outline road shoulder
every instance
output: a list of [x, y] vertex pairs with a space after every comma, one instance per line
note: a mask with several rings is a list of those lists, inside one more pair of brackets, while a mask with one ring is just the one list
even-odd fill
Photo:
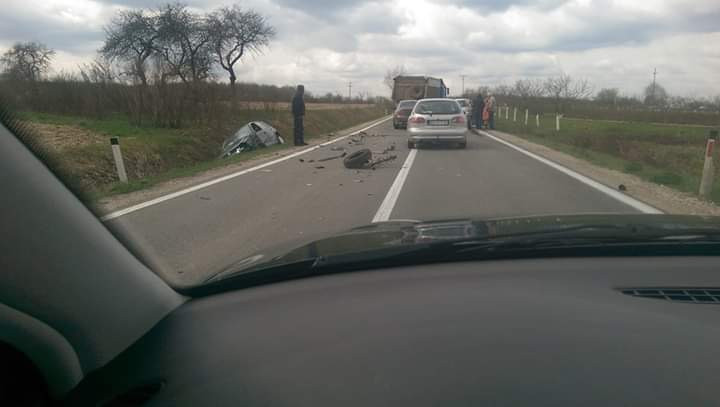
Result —
[[692, 195], [674, 190], [665, 186], [646, 181], [636, 176], [607, 168], [601, 167], [570, 155], [507, 133], [493, 130], [489, 133], [501, 139], [568, 168], [611, 188], [618, 189], [623, 185], [625, 194], [646, 203], [667, 213], [674, 214], [701, 215], [711, 215], [720, 216], [720, 207], [709, 202], [703, 201]]

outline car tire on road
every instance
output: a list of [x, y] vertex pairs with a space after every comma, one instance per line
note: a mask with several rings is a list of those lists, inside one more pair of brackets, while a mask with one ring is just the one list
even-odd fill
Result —
[[351, 169], [357, 169], [364, 168], [367, 163], [372, 160], [372, 154], [371, 150], [367, 149], [361, 149], [350, 154], [344, 158], [344, 167]]

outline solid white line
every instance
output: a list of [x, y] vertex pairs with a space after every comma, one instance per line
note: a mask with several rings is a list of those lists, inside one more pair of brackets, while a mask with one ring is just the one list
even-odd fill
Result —
[[101, 217], [101, 221], [108, 221], [145, 208], [176, 198], [183, 195], [203, 189], [208, 187], [257, 170], [288, 160], [342, 140], [356, 133], [368, 130], [391, 119], [392, 115], [380, 119], [365, 127], [354, 132], [348, 134], [288, 155], [253, 167], [230, 174], [169, 194], [110, 213]]
[[511, 148], [523, 154], [541, 162], [609, 196], [641, 212], [649, 214], [662, 214], [663, 212], [658, 209], [626, 195], [616, 190], [578, 173], [568, 168], [547, 159], [524, 149], [481, 130], [474, 130], [479, 133]]
[[415, 158], [417, 152], [417, 148], [411, 149], [403, 165], [397, 175], [391, 187], [385, 197], [374, 217], [372, 221], [373, 223], [385, 221], [389, 220], [392, 211], [395, 205]]

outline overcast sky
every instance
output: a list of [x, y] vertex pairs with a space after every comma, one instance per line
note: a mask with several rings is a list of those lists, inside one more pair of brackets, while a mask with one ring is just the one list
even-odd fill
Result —
[[[236, 3], [264, 14], [279, 33], [270, 48], [262, 55], [245, 59], [239, 68], [238, 80], [281, 85], [303, 83], [314, 93], [337, 92], [347, 94], [347, 83], [352, 80], [353, 90], [385, 95], [389, 93], [382, 82], [386, 69], [403, 64], [409, 72], [442, 77], [454, 93], [460, 93], [462, 75], [466, 75], [465, 86], [509, 84], [520, 78], [541, 78], [562, 72], [589, 79], [597, 88], [618, 87], [627, 95], [639, 94], [652, 79], [653, 67], [658, 69], [658, 80], [672, 95], [693, 96], [720, 96], [720, 0], [681, 1], [677, 0], [516, 0], [398, 0], [392, 1], [304, 0], [245, 0]], [[57, 50], [54, 70], [74, 70], [78, 63], [90, 61], [104, 40], [102, 28], [116, 11], [125, 8], [154, 7], [167, 1], [144, 0], [2, 0], [0, 19], [0, 51], [17, 41], [40, 41]], [[195, 9], [207, 11], [233, 2], [218, 0], [187, 0], [186, 4]]]

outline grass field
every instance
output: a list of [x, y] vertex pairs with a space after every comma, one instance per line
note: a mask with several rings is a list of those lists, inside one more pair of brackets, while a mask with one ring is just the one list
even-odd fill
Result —
[[[263, 120], [273, 125], [288, 142], [292, 143], [292, 117], [286, 110], [242, 110], [230, 120], [214, 127], [178, 129], [131, 125], [125, 116], [117, 115], [98, 120], [79, 117], [30, 112], [20, 113], [19, 118], [30, 126], [29, 141], [38, 146], [50, 159], [57, 173], [87, 201], [91, 202], [103, 197], [138, 190], [174, 178], [191, 175], [209, 169], [254, 158], [263, 154], [271, 154], [292, 144], [286, 144], [239, 155], [229, 159], [219, 160], [221, 142], [239, 127], [250, 121]], [[381, 117], [385, 109], [373, 106], [363, 108], [354, 107], [312, 110], [308, 112], [305, 122], [305, 132], [307, 140]], [[126, 184], [118, 182], [109, 142], [109, 137], [119, 137], [127, 171], [130, 182]]]
[[[502, 119], [495, 122], [497, 129], [581, 158], [601, 166], [634, 174], [646, 180], [686, 192], [697, 194], [703, 167], [705, 146], [710, 129], [706, 127], [628, 122], [599, 121], [580, 119], [562, 119], [559, 133], [555, 129], [555, 117], [548, 115], [541, 118], [540, 127], [536, 127], [534, 116], [529, 119], [528, 126], [524, 126], [524, 116], [513, 123], [511, 113], [508, 120]], [[715, 183], [710, 199], [715, 202], [720, 202], [720, 166], [716, 164]]]

